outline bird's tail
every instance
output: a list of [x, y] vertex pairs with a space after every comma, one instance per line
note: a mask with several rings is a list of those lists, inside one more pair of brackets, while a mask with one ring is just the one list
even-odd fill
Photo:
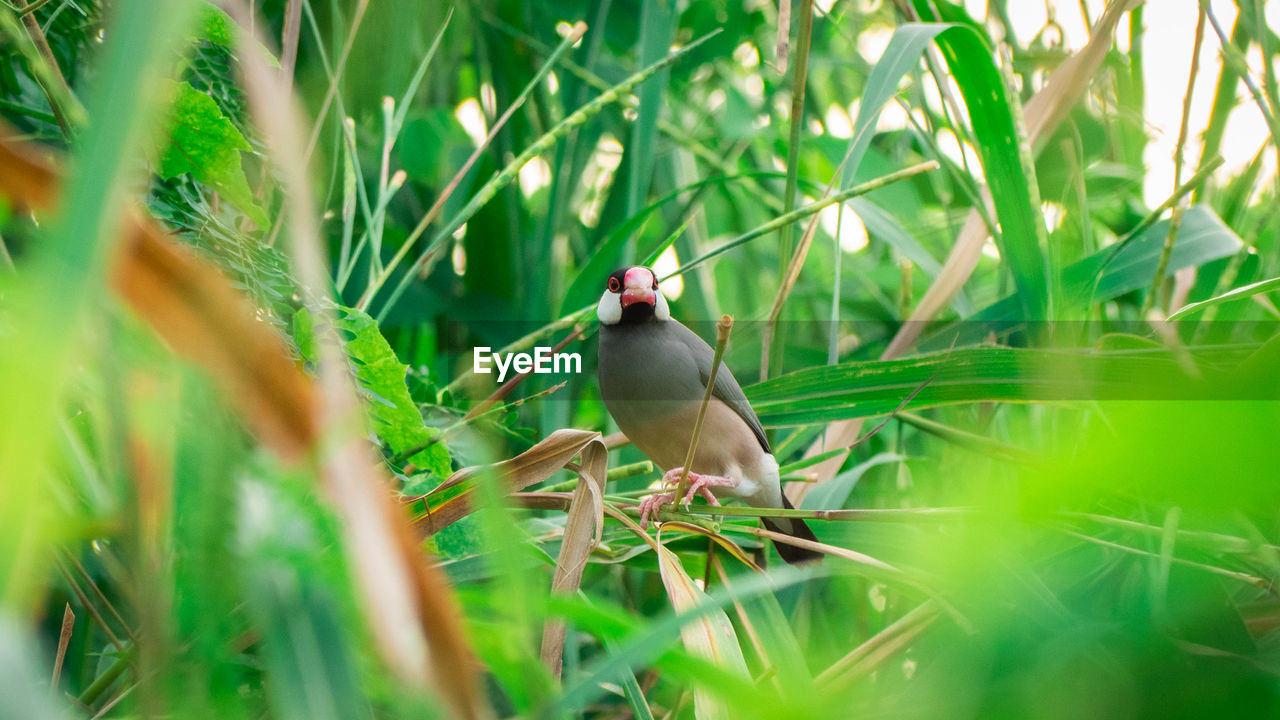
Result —
[[[817, 541], [812, 531], [803, 520], [796, 518], [779, 518], [761, 517], [765, 529], [806, 540]], [[819, 552], [776, 541], [775, 546], [782, 559], [788, 563], [793, 564], [821, 560], [823, 554]], [[782, 497], [782, 504], [785, 509], [794, 509], [784, 493]]]

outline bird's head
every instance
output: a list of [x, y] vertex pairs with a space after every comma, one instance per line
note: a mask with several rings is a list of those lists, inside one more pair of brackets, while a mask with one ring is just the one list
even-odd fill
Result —
[[670, 311], [655, 274], [649, 267], [633, 266], [615, 271], [606, 279], [606, 286], [597, 307], [597, 317], [603, 325], [612, 325], [643, 322], [650, 319], [665, 320], [670, 319]]

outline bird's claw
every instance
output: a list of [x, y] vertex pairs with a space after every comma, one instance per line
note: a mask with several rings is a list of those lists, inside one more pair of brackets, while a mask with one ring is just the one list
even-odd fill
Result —
[[657, 516], [657, 512], [663, 504], [674, 502], [674, 492], [666, 492], [652, 494], [642, 499], [639, 506], [640, 514], [640, 523], [643, 529], [647, 530], [649, 525], [649, 519], [650, 515]]
[[[689, 485], [682, 501], [686, 504], [690, 503], [695, 495], [700, 495], [712, 505], [720, 505], [710, 488], [715, 487], [731, 487], [737, 484], [729, 478], [688, 472]], [[647, 530], [649, 516], [655, 516], [662, 505], [675, 502], [675, 492], [662, 492], [643, 498], [640, 504], [640, 518], [642, 527]], [[667, 471], [663, 476], [662, 485], [668, 487], [677, 487], [684, 468], [678, 467]]]

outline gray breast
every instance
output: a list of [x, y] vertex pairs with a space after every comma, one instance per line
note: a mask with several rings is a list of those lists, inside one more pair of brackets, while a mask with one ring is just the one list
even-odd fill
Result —
[[627, 424], [659, 422], [664, 418], [681, 413], [700, 401], [704, 390], [695, 360], [687, 347], [673, 336], [664, 321], [654, 321], [631, 325], [601, 326], [598, 374], [602, 396], [609, 411], [625, 433]]

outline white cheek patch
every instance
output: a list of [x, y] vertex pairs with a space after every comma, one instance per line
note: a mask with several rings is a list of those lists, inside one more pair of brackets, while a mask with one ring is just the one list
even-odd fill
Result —
[[[602, 295], [597, 307], [597, 316], [599, 321], [605, 325], [611, 325], [616, 324], [621, 320], [622, 312], [620, 296], [610, 291], [606, 290]], [[663, 305], [665, 308], [665, 301]]]
[[669, 320], [671, 316], [668, 304], [660, 288], [655, 291], [655, 304], [654, 315], [659, 320]]

